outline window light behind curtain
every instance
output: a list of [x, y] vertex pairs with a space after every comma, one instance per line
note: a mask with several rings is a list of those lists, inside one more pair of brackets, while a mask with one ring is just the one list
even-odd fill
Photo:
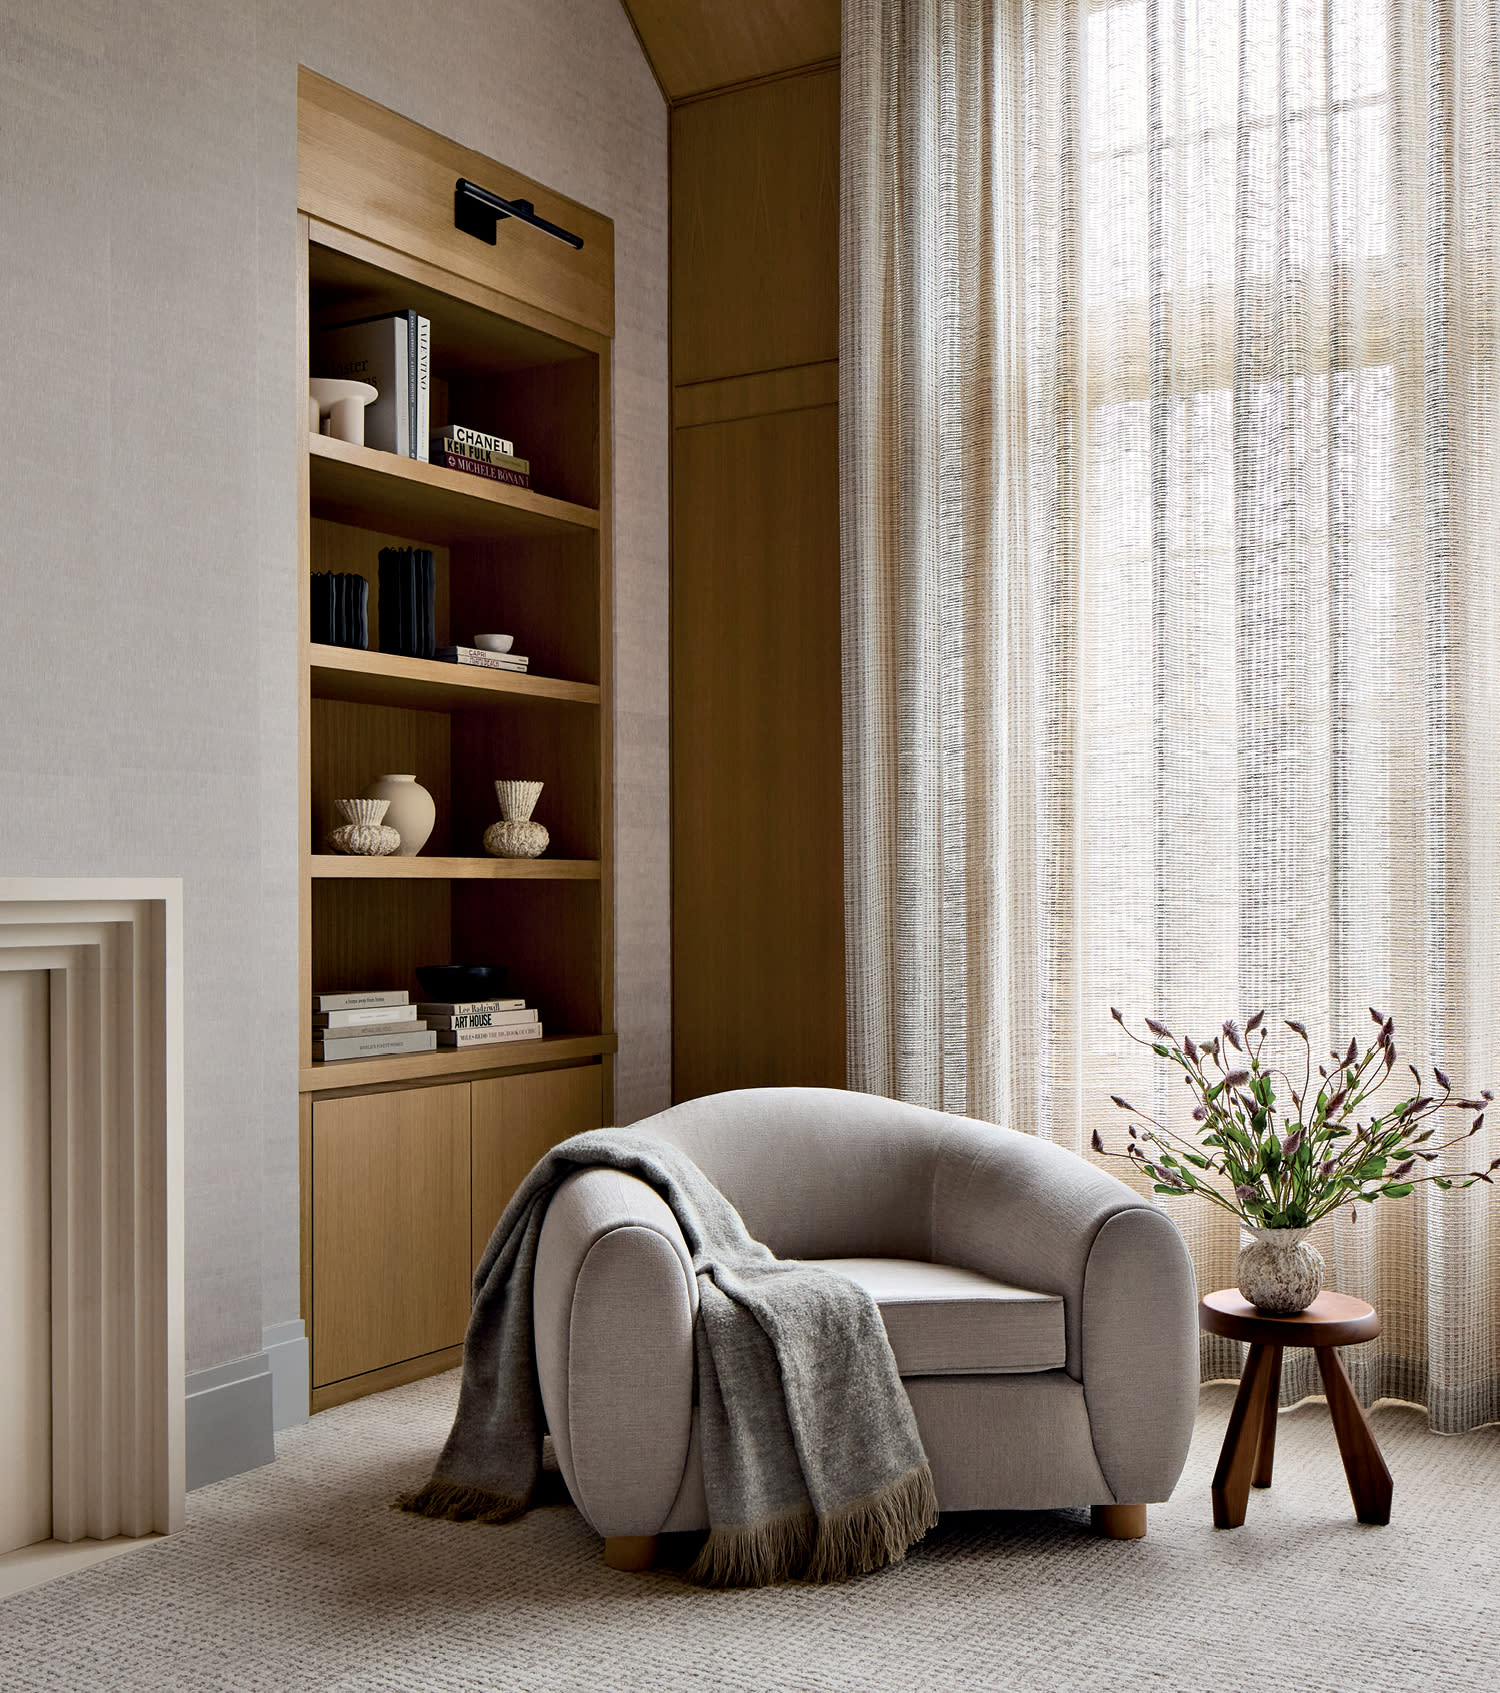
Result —
[[[1109, 1006], [1199, 1035], [1264, 1006], [1340, 1043], [1371, 1029], [1367, 1006], [1395, 1013], [1401, 1057], [1445, 1066], [1461, 1089], [1500, 1088], [1500, 760], [1500, 547], [1500, 21], [1489, 4], [1365, 0], [845, 1], [843, 76], [842, 431], [850, 1084], [1000, 1121], [1082, 1148], [1095, 1125], [1120, 1142], [1114, 1091], [1184, 1120], [1190, 1102], [1110, 1022]], [[1352, 1359], [1357, 1389], [1426, 1403], [1435, 1427], [1453, 1430], [1500, 1417], [1500, 1204], [1485, 1187], [1347, 1212], [1319, 1231], [1332, 1285], [1377, 1303], [1385, 1334]], [[1236, 1230], [1206, 1207], [1176, 1206], [1205, 1288], [1232, 1284]], [[1318, 1391], [1306, 1356], [1288, 1357], [1283, 1397]], [[1208, 1373], [1237, 1373], [1231, 1348], [1205, 1342]], [[1487, 1160], [1500, 1152], [1493, 1129], [1466, 1150]]]

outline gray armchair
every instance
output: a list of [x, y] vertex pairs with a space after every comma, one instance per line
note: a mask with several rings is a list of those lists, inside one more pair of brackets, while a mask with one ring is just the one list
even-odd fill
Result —
[[[1195, 1281], [1184, 1243], [1170, 1219], [1118, 1181], [1068, 1151], [1013, 1131], [864, 1094], [822, 1089], [749, 1089], [689, 1101], [634, 1126], [683, 1148], [777, 1256], [822, 1262], [864, 1284], [876, 1300], [926, 1448], [941, 1510], [1093, 1507], [1096, 1528], [1118, 1538], [1145, 1533], [1145, 1505], [1168, 1498], [1186, 1459], [1198, 1389]], [[549, 1204], [539, 1243], [534, 1288], [537, 1372], [560, 1468], [577, 1507], [606, 1542], [606, 1559], [624, 1568], [649, 1563], [657, 1533], [708, 1527], [696, 1433], [693, 1330], [698, 1294], [687, 1249], [670, 1209], [648, 1185], [619, 1171], [591, 1168], [565, 1179]]]

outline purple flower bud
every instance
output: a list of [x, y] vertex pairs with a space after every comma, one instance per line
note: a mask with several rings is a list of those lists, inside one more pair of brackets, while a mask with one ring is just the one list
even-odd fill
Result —
[[1235, 1022], [1231, 1019], [1226, 1021], [1222, 1026], [1222, 1030], [1225, 1040], [1236, 1050], [1242, 1050], [1240, 1032]]
[[1193, 1120], [1197, 1122], [1201, 1122], [1206, 1121], [1207, 1116], [1207, 1112], [1206, 1108], [1200, 1105], [1194, 1109], [1191, 1115]]
[[1443, 1071], [1434, 1067], [1434, 1073], [1435, 1079], [1445, 1092], [1451, 1092], [1451, 1084], [1448, 1078]]
[[1111, 1095], [1111, 1102], [1120, 1109], [1133, 1112], [1135, 1108], [1119, 1096]]
[[1248, 1082], [1249, 1072], [1245, 1070], [1235, 1070], [1226, 1075], [1224, 1085], [1229, 1088], [1241, 1088]]
[[1111, 1007], [1110, 1014], [1112, 1018], [1123, 1026], [1123, 1018], [1121, 1013], [1117, 1008]]
[[1153, 1033], [1164, 1039], [1172, 1039], [1171, 1031], [1162, 1023], [1154, 1019], [1147, 1017], [1145, 1021], [1147, 1028]]
[[1248, 1035], [1257, 1031], [1263, 1022], [1265, 1014], [1264, 1009], [1256, 1013], [1246, 1022], [1244, 1034]]
[[1196, 1063], [1199, 1057], [1199, 1051], [1191, 1037], [1187, 1035], [1183, 1041], [1183, 1051], [1190, 1061]]
[[1240, 1185], [1235, 1188], [1236, 1195], [1246, 1202], [1257, 1200], [1260, 1196], [1258, 1190], [1254, 1187], [1249, 1185]]
[[1302, 1144], [1305, 1131], [1300, 1127], [1283, 1140], [1281, 1149], [1284, 1157], [1290, 1158], [1294, 1156]]
[[1105, 1152], [1105, 1147], [1100, 1134], [1096, 1127], [1091, 1134], [1091, 1146], [1094, 1151], [1101, 1154]]
[[1308, 1039], [1307, 1032], [1303, 1024], [1295, 1020], [1287, 1019], [1285, 1025], [1291, 1029], [1305, 1041]]
[[1371, 1017], [1378, 1025], [1383, 1023], [1385, 1020], [1382, 1015], [1371, 1006], [1368, 1011]]

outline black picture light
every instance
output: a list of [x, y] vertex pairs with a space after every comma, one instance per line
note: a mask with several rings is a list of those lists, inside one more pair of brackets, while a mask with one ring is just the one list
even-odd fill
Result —
[[455, 185], [454, 206], [455, 227], [491, 245], [496, 244], [497, 225], [502, 218], [513, 217], [577, 249], [585, 245], [582, 238], [538, 216], [531, 202], [524, 200], [509, 201], [461, 177]]

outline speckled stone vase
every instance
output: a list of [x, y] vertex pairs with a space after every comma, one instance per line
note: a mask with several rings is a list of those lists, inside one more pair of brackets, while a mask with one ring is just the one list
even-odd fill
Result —
[[1261, 1310], [1282, 1315], [1293, 1314], [1307, 1308], [1322, 1290], [1325, 1265], [1320, 1253], [1306, 1241], [1311, 1230], [1304, 1228], [1263, 1229], [1253, 1228], [1246, 1231], [1255, 1237], [1253, 1243], [1241, 1249], [1237, 1262], [1237, 1287], [1246, 1300]]
[[502, 814], [502, 821], [491, 825], [485, 832], [483, 845], [491, 856], [514, 858], [533, 858], [539, 856], [549, 844], [550, 834], [543, 825], [531, 820], [531, 812], [544, 785], [539, 781], [514, 780], [496, 780], [494, 785]]
[[336, 806], [345, 823], [328, 834], [327, 843], [335, 852], [361, 856], [386, 856], [396, 852], [400, 844], [400, 834], [382, 821], [388, 808], [388, 801], [361, 798], [337, 800]]

